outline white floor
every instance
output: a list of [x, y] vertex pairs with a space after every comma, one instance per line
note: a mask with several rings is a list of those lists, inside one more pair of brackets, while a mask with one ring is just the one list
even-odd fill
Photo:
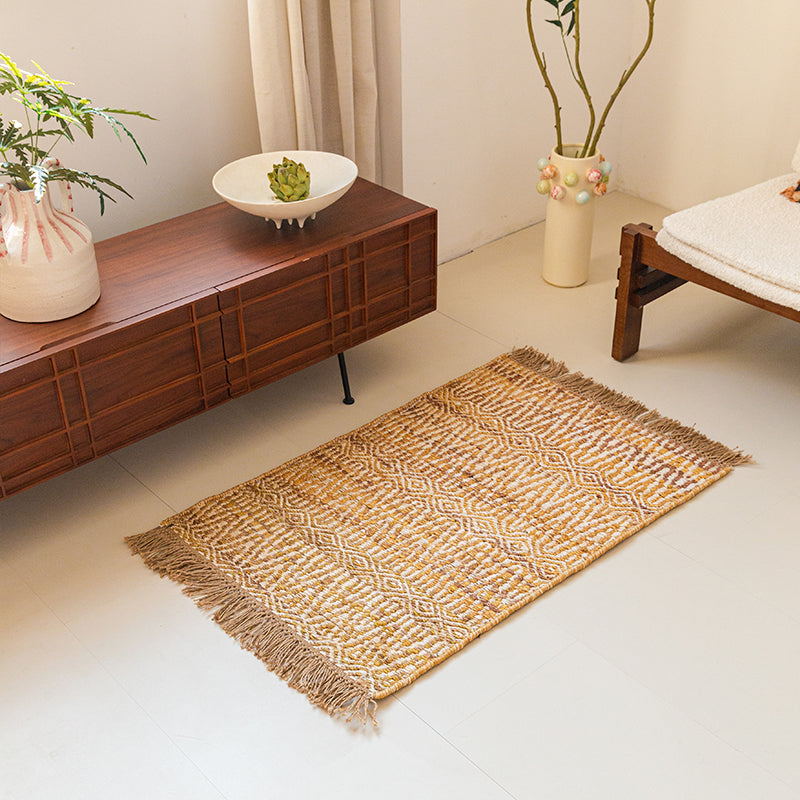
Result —
[[[616, 193], [599, 203], [595, 256], [589, 284], [571, 291], [549, 287], [539, 278], [542, 226], [534, 226], [441, 267], [439, 311], [355, 349], [348, 356], [356, 405], [342, 405], [335, 358], [96, 462], [0, 503], [0, 799], [5, 800], [352, 798], [400, 799], [619, 798], [800, 798], [800, 494], [797, 487], [800, 444], [800, 326], [689, 285], [646, 309], [642, 351], [624, 365], [610, 359], [618, 231], [625, 221], [659, 222], [662, 210]], [[332, 720], [286, 686], [215, 627], [174, 585], [150, 572], [124, 546], [123, 536], [150, 528], [173, 511], [267, 469], [501, 353], [527, 343], [755, 457], [758, 463], [741, 468], [539, 600], [380, 706], [378, 730]]]

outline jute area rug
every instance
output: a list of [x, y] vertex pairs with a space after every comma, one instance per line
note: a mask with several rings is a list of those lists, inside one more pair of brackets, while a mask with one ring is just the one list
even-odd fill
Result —
[[207, 499], [164, 521], [158, 528], [126, 540], [152, 569], [173, 579], [234, 638], [290, 684], [330, 713], [374, 720], [375, 701], [402, 688], [511, 614], [677, 505], [687, 501], [748, 457], [662, 416], [529, 348], [504, 355], [368, 424], [229, 491]]

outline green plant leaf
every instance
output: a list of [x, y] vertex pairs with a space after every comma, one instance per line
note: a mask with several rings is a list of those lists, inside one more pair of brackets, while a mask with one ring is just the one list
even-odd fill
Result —
[[0, 53], [0, 59], [6, 64], [6, 69], [10, 72], [12, 76], [17, 78], [18, 81], [23, 80], [22, 72], [19, 68], [6, 54]]
[[[91, 100], [71, 94], [64, 88], [72, 85], [67, 81], [53, 79], [39, 64], [34, 63], [39, 73], [30, 73], [20, 69], [5, 53], [0, 53], [0, 95], [8, 96], [26, 109], [27, 127], [13, 120], [5, 123], [0, 113], [0, 175], [6, 175], [33, 189], [37, 200], [41, 199], [50, 181], [67, 180], [98, 193], [102, 214], [105, 208], [105, 198], [114, 199], [106, 189], [113, 189], [130, 197], [126, 190], [111, 179], [85, 172], [61, 167], [48, 169], [42, 165], [62, 139], [74, 143], [78, 130], [90, 138], [94, 137], [97, 118], [101, 118], [121, 141], [124, 135], [130, 140], [145, 163], [145, 156], [132, 132], [116, 117], [123, 114], [152, 120], [156, 119], [145, 112], [94, 106]], [[15, 160], [9, 159], [12, 152]]]
[[94, 137], [94, 123], [92, 115], [89, 113], [83, 113], [80, 117], [82, 123], [85, 130], [90, 139]]
[[7, 162], [0, 163], [0, 171], [4, 174], [23, 184], [30, 186], [29, 180], [30, 180], [27, 169], [24, 165]]
[[32, 61], [33, 65], [39, 70], [40, 74], [31, 74], [30, 78], [35, 81], [43, 83], [44, 84], [61, 89], [63, 86], [72, 85], [71, 82], [53, 79], [37, 62]]
[[10, 120], [4, 127], [2, 117], [0, 114], [0, 149], [6, 149], [13, 146], [13, 143], [21, 138], [20, 132], [22, 125], [18, 120]]
[[109, 114], [120, 115], [127, 115], [134, 116], [154, 121], [159, 121], [156, 117], [150, 115], [144, 112], [135, 110], [130, 110], [114, 108], [103, 108], [101, 110]]
[[28, 165], [28, 172], [30, 179], [29, 183], [32, 187], [34, 191], [34, 196], [37, 203], [41, 201], [46, 191], [46, 187], [49, 179], [49, 171], [41, 165]]
[[[126, 134], [132, 142], [144, 162], [147, 163], [146, 158], [137, 141], [129, 129], [124, 124], [109, 113], [110, 109], [102, 109], [92, 108], [87, 111], [87, 114], [95, 115], [101, 117], [108, 123], [119, 139], [121, 139], [120, 130]], [[118, 109], [115, 113], [121, 113]]]

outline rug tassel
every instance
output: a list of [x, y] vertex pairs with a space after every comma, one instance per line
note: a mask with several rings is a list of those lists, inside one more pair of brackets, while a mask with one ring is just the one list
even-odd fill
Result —
[[549, 378], [556, 378], [568, 372], [568, 370], [564, 362], [559, 362], [547, 355], [531, 347], [516, 348], [511, 352], [511, 357], [522, 365], [531, 369], [541, 376]]
[[649, 411], [636, 420], [651, 430], [666, 436], [690, 449], [701, 456], [724, 467], [732, 467], [753, 461], [752, 457], [739, 450], [733, 450], [722, 444], [707, 437], [694, 428], [686, 426], [676, 420], [665, 417], [656, 411]]
[[714, 464], [727, 468], [750, 462], [753, 458], [739, 450], [732, 449], [719, 442], [710, 439], [696, 429], [664, 416], [632, 398], [595, 381], [578, 372], [570, 372], [563, 362], [559, 362], [532, 347], [514, 349], [509, 356], [516, 362], [568, 389], [646, 427], [653, 432], [666, 436]]
[[202, 609], [213, 612], [213, 619], [245, 649], [255, 654], [273, 672], [295, 689], [305, 694], [311, 702], [333, 715], [343, 714], [348, 722], [353, 719], [376, 724], [375, 711], [376, 703], [365, 685], [353, 679], [301, 638], [280, 619], [262, 606], [195, 551], [167, 525], [125, 539], [128, 545], [154, 571], [181, 584], [184, 592]]

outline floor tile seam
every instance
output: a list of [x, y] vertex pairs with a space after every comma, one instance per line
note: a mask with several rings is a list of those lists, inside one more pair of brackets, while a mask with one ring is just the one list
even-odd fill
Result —
[[[146, 719], [149, 723], [167, 739], [181, 756], [192, 765], [197, 772], [219, 795], [221, 800], [228, 800], [226, 796], [205, 772], [186, 752], [175, 739], [153, 716], [131, 692], [122, 681], [82, 639], [72, 628], [70, 624], [64, 621], [45, 599], [40, 597], [42, 603], [64, 627], [74, 641], [91, 659], [96, 665], [110, 680], [130, 701], [133, 705]], [[33, 590], [37, 597], [40, 596]]]
[[727, 739], [721, 730], [717, 730], [671, 698], [661, 693], [656, 686], [644, 682], [621, 664], [600, 651], [588, 642], [578, 639], [577, 643], [584, 647], [611, 667], [618, 671], [651, 697], [680, 718], [693, 724], [730, 750], [742, 757], [753, 767], [772, 778], [796, 794], [799, 790], [790, 784], [757, 759], [754, 755], [748, 752], [740, 746]]
[[137, 700], [120, 680], [72, 628], [70, 624], [63, 619], [47, 600], [21, 577], [26, 586], [39, 601], [46, 610], [64, 629], [66, 633], [73, 641], [130, 701], [161, 734], [165, 736], [181, 754], [184, 758], [190, 762], [210, 785], [219, 793], [221, 798], [226, 797], [196, 763], [187, 754], [173, 738], [153, 717], [145, 707]]
[[532, 229], [538, 226], [543, 226], [546, 217], [542, 216], [541, 218], [522, 224], [518, 227], [500, 234], [491, 239], [472, 246], [464, 252], [451, 256], [437, 264], [439, 270], [463, 259], [473, 260], [483, 258], [482, 251], [488, 248], [495, 248], [502, 242], [507, 241], [509, 237], [513, 237], [526, 232], [532, 232]]
[[679, 546], [668, 540], [666, 536], [659, 537], [647, 531], [642, 531], [651, 541], [659, 543], [669, 548], [674, 552], [690, 561], [701, 569], [718, 579], [738, 594], [744, 594], [751, 600], [765, 607], [774, 613], [796, 625], [800, 625], [800, 617], [789, 612], [785, 608], [768, 598], [753, 591], [748, 584], [737, 581], [719, 571], [709, 564], [699, 560], [683, 550]]
[[[41, 613], [45, 615], [50, 615], [59, 624], [64, 628], [71, 637], [83, 647], [83, 644], [76, 638], [74, 633], [28, 580], [25, 572], [18, 566], [12, 564], [0, 556], [0, 564], [10, 572], [14, 577], [18, 579], [21, 583], [41, 605], [41, 609], [37, 609], [35, 613]], [[4, 625], [0, 627], [0, 631], [9, 629], [20, 623], [16, 622], [7, 627]], [[30, 622], [26, 619], [26, 624]]]
[[156, 491], [154, 488], [149, 485], [126, 465], [118, 460], [113, 453], [107, 456], [129, 476], [144, 488], [150, 494], [163, 504], [170, 510], [171, 514], [163, 515], [167, 517], [177, 513], [181, 510], [176, 508]]
[[[39, 601], [42, 605], [63, 627], [67, 633], [80, 648], [145, 717], [176, 749], [197, 771], [219, 795], [222, 800], [226, 797], [210, 778], [194, 761], [175, 740], [155, 719], [152, 715], [137, 699], [114, 673], [93, 650], [81, 638], [73, 629], [69, 623], [65, 621], [46, 599], [20, 574], [14, 570], [23, 583]], [[168, 503], [132, 473], [109, 454], [107, 457], [113, 461], [125, 472], [169, 508], [173, 507]]]
[[20, 566], [14, 565], [5, 558], [0, 555], [0, 563], [12, 573], [38, 601], [41, 605], [41, 612], [49, 615], [60, 624], [75, 643], [79, 645], [81, 649], [87, 653], [98, 666], [102, 667], [105, 672], [110, 675], [92, 652], [76, 634], [69, 625], [53, 607], [49, 601], [43, 596], [27, 578], [27, 571], [22, 570]]
[[507, 343], [502, 341], [471, 325], [439, 309], [435, 313], [471, 332], [494, 344], [504, 348], [508, 351], [513, 347]]
[[636, 535], [640, 538], [645, 537], [654, 544], [663, 545], [679, 556], [686, 559], [699, 569], [722, 582], [726, 586], [738, 595], [745, 594], [748, 599], [765, 606], [774, 613], [778, 614], [785, 620], [796, 623], [800, 621], [784, 608], [770, 600], [752, 591], [746, 583], [739, 582], [717, 570], [711, 565], [694, 557], [669, 540], [672, 533], [665, 534], [660, 536], [653, 531], [646, 528]]
[[[741, 529], [747, 524], [768, 516], [775, 508], [790, 503], [798, 505], [796, 478], [787, 473], [777, 479], [776, 484], [779, 488], [772, 494], [767, 496], [766, 503], [757, 511], [743, 515], [739, 515], [735, 524], [735, 529]], [[774, 464], [764, 467], [771, 472], [781, 472], [780, 468]], [[758, 489], [753, 493], [758, 496], [764, 493], [762, 490]], [[749, 465], [743, 465], [742, 469], [746, 470]], [[756, 467], [759, 464], [756, 459]]]
[[397, 697], [397, 701], [410, 713], [437, 736], [441, 740], [464, 760], [470, 764], [494, 784], [512, 800], [524, 800], [511, 792], [479, 764], [472, 759], [448, 738], [447, 735], [433, 726], [423, 717], [418, 714], [415, 710], [411, 708], [401, 699]]
[[565, 629], [557, 622], [553, 620], [548, 620], [548, 624], [552, 625], [565, 635], [570, 641], [559, 648], [543, 661], [507, 686], [492, 698], [481, 705], [466, 716], [449, 726], [441, 735], [446, 736], [467, 722], [488, 707], [513, 691], [520, 685], [576, 645], [581, 643], [577, 637]]

